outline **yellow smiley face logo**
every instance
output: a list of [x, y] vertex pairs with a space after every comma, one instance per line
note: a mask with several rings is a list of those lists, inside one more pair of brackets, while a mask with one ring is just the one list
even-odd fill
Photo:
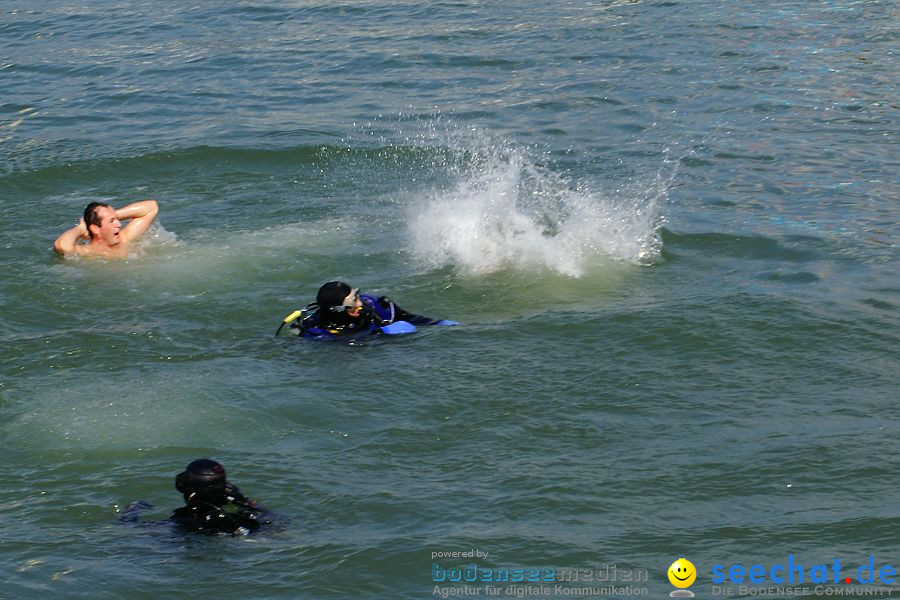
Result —
[[670, 565], [668, 572], [668, 578], [672, 585], [679, 588], [686, 588], [693, 584], [696, 578], [696, 569], [691, 562], [684, 558], [680, 558]]

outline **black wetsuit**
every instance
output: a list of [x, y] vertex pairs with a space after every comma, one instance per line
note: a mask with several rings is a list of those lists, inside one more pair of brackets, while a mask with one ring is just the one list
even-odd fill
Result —
[[258, 507], [243, 506], [239, 511], [228, 511], [223, 508], [207, 502], [197, 501], [177, 509], [173, 513], [170, 519], [179, 528], [189, 532], [196, 533], [244, 535], [259, 529], [261, 525], [271, 523], [265, 517], [266, 511]]
[[[175, 510], [168, 520], [183, 531], [195, 533], [243, 535], [259, 530], [261, 526], [270, 524], [269, 511], [242, 495], [236, 487], [228, 483], [224, 494], [212, 500], [197, 498], [195, 494], [188, 500], [186, 505]], [[139, 520], [140, 513], [153, 506], [147, 501], [137, 501], [128, 507], [119, 518], [120, 522], [129, 523], [147, 523]], [[225, 510], [228, 505], [234, 506], [238, 510]]]

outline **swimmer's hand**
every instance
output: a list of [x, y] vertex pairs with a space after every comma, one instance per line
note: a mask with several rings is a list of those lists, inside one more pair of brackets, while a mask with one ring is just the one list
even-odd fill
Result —
[[64, 256], [80, 253], [80, 248], [82, 248], [78, 243], [80, 239], [90, 239], [88, 227], [82, 218], [71, 228], [61, 234], [55, 241], [53, 247], [55, 252]]
[[400, 320], [402, 321], [396, 321], [390, 324], [380, 327], [380, 331], [385, 334], [393, 335], [406, 334], [411, 333], [416, 331], [416, 327], [409, 322]]
[[140, 513], [145, 510], [153, 507], [152, 503], [142, 500], [131, 503], [122, 513], [119, 518], [119, 521], [125, 523], [134, 523], [138, 522]]

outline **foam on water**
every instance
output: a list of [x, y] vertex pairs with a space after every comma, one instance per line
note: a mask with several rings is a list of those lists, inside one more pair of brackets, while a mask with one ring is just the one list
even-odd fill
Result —
[[109, 279], [119, 286], [128, 286], [130, 282], [141, 282], [139, 288], [145, 292], [152, 290], [190, 294], [199, 291], [221, 291], [243, 285], [252, 285], [269, 278], [283, 270], [305, 271], [305, 265], [321, 256], [329, 258], [340, 255], [342, 242], [355, 234], [358, 228], [351, 220], [340, 218], [324, 221], [277, 224], [256, 230], [224, 231], [203, 229], [174, 233], [158, 221], [134, 247], [126, 261], [111, 261], [72, 257], [69, 261], [53, 265], [58, 275], [68, 279], [78, 279], [89, 273], [93, 282]]
[[658, 230], [662, 222], [660, 210], [667, 196], [667, 189], [674, 176], [674, 168], [667, 163], [644, 181], [628, 181], [609, 191], [592, 182], [572, 181], [531, 159], [524, 150], [501, 146], [476, 148], [470, 168], [461, 169], [451, 186], [422, 192], [412, 204], [408, 220], [411, 253], [426, 269], [452, 267], [462, 273], [479, 274], [512, 268], [518, 270], [547, 270], [571, 277], [581, 277], [592, 266], [617, 260], [647, 266], [658, 260], [662, 245]]
[[141, 238], [140, 243], [134, 245], [133, 256], [139, 256], [158, 247], [173, 247], [178, 245], [178, 238], [176, 234], [165, 229], [161, 223], [155, 222], [151, 227]]
[[63, 389], [51, 378], [31, 378], [27, 387], [20, 387], [10, 395], [16, 399], [5, 407], [4, 417], [16, 425], [6, 433], [7, 440], [21, 450], [38, 451], [42, 448], [90, 448], [110, 450], [123, 448], [173, 446], [189, 444], [216, 447], [247, 437], [249, 425], [265, 439], [278, 435], [279, 425], [276, 419], [254, 413], [250, 407], [255, 396], [246, 384], [250, 377], [234, 366], [247, 364], [240, 359], [221, 359], [206, 357], [199, 360], [159, 361], [158, 373], [142, 373], [122, 365], [116, 372], [102, 376], [77, 374], [71, 369], [64, 369], [68, 384]]

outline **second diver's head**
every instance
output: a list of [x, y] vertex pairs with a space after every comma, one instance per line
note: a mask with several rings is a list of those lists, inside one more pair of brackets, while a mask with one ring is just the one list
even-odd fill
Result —
[[352, 288], [346, 283], [339, 281], [332, 281], [325, 284], [319, 289], [316, 301], [319, 306], [324, 310], [334, 314], [346, 314], [354, 318], [360, 316], [362, 309], [362, 303], [359, 297], [359, 292], [358, 288]]
[[175, 488], [183, 494], [186, 502], [197, 501], [209, 502], [217, 506], [221, 506], [227, 503], [226, 490], [226, 473], [224, 467], [216, 461], [209, 459], [200, 459], [192, 461], [183, 472], [178, 474], [175, 479]]
[[84, 222], [89, 234], [91, 240], [98, 239], [108, 246], [114, 246], [120, 243], [119, 233], [122, 228], [120, 220], [118, 219], [116, 210], [109, 204], [98, 202], [91, 202], [85, 209], [83, 216]]

